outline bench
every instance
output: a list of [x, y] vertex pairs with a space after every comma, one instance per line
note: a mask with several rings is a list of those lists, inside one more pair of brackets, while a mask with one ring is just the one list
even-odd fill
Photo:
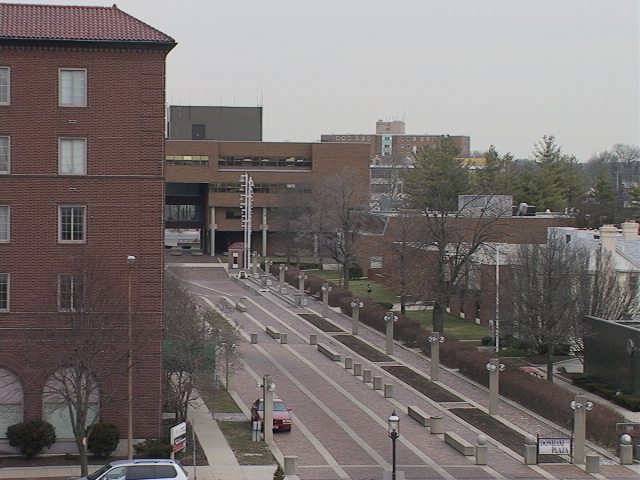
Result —
[[425, 427], [430, 426], [431, 420], [430, 416], [428, 415], [422, 410], [418, 407], [414, 406], [408, 406], [408, 415], [419, 423]]
[[475, 447], [457, 434], [453, 432], [444, 432], [444, 441], [464, 455], [467, 456], [471, 456], [475, 455]]
[[246, 301], [246, 297], [240, 297], [236, 303], [235, 306], [238, 311], [242, 312], [246, 312], [247, 310], [247, 308], [244, 302]]
[[537, 369], [535, 367], [523, 366], [524, 367], [519, 367], [519, 369], [535, 377], [542, 379], [546, 379], [546, 374], [545, 374], [541, 372]]
[[317, 348], [320, 352], [324, 354], [332, 360], [335, 361], [340, 361], [341, 359], [341, 355], [333, 350], [329, 347], [323, 344], [319, 343], [318, 342], [317, 347]]
[[277, 331], [274, 327], [268, 326], [266, 327], [265, 328], [265, 332], [274, 339], [279, 340], [281, 336], [280, 332]]

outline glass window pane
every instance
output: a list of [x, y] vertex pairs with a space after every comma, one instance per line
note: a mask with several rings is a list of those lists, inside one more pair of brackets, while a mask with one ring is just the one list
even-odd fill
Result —
[[9, 79], [9, 75], [10, 71], [9, 67], [0, 67], [0, 104], [6, 105], [9, 104], [10, 99], [9, 90], [10, 84]]
[[59, 104], [62, 106], [86, 106], [86, 70], [60, 70], [60, 95]]
[[0, 136], [0, 173], [9, 173], [10, 158], [9, 155], [10, 152], [9, 147], [9, 136]]
[[80, 138], [61, 138], [59, 148], [60, 148], [59, 157], [59, 174], [83, 175], [86, 174], [86, 139]]
[[5, 311], [9, 309], [9, 274], [0, 274], [0, 310]]
[[8, 241], [9, 237], [9, 206], [0, 206], [0, 241]]
[[[65, 439], [74, 439], [69, 408], [65, 403], [44, 403], [44, 419], [50, 423], [55, 427], [58, 440]], [[87, 416], [87, 425], [90, 425], [98, 416], [98, 405], [94, 403], [89, 405], [89, 410]]]

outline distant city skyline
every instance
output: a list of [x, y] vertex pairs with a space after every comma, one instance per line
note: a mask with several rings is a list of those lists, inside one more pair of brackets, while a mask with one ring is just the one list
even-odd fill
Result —
[[[326, 0], [314, 3], [297, 0], [256, 1], [186, 0], [161, 5], [151, 0], [120, 0], [117, 7], [176, 39], [178, 45], [169, 55], [167, 65], [167, 105], [190, 105], [263, 106], [264, 141], [317, 142], [323, 133], [374, 133], [377, 120], [404, 120], [407, 133], [470, 135], [471, 150], [484, 151], [493, 143], [501, 154], [510, 152], [518, 158], [528, 158], [542, 135], [554, 135], [563, 152], [584, 161], [618, 143], [640, 145], [640, 52], [639, 5], [637, 0], [535, 0], [456, 0], [438, 1]], [[103, 0], [23, 0], [15, 3], [68, 4], [111, 6]]]

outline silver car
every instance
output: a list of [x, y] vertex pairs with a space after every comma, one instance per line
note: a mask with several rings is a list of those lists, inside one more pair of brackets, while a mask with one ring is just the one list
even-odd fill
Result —
[[90, 475], [81, 478], [80, 480], [152, 480], [188, 480], [188, 474], [178, 461], [167, 459], [135, 459], [133, 460], [120, 460], [109, 463]]

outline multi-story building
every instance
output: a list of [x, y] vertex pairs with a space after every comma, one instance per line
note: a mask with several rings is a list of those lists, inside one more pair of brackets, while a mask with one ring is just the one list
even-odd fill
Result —
[[[163, 252], [165, 57], [175, 44], [173, 39], [115, 7], [100, 7], [0, 4], [0, 442], [4, 451], [6, 426], [25, 420], [45, 418], [56, 426], [59, 445], [72, 438], [68, 409], [59, 407], [70, 398], [63, 395], [61, 388], [75, 376], [77, 385], [93, 385], [89, 415], [119, 426], [122, 438], [128, 434], [126, 410], [131, 400], [134, 412], [133, 433], [134, 438], [158, 437], [161, 433], [162, 372], [161, 355]], [[128, 372], [132, 372], [133, 395], [127, 395]], [[131, 352], [133, 369], [127, 367]]]
[[[399, 159], [406, 157], [411, 158], [413, 154], [423, 147], [437, 147], [442, 140], [443, 134], [405, 134], [405, 125], [403, 121], [384, 122], [379, 120], [376, 124], [376, 133], [354, 134], [350, 133], [322, 134], [320, 138], [321, 142], [345, 142], [364, 143], [369, 145], [370, 150], [369, 154], [371, 158], [376, 157], [390, 157]], [[460, 150], [459, 157], [470, 157], [470, 136], [451, 136], [447, 135], [454, 146]]]
[[167, 140], [166, 145], [166, 199], [165, 216], [167, 229], [199, 229], [202, 247], [208, 254], [223, 253], [232, 243], [244, 241], [241, 210], [242, 175], [248, 175], [254, 183], [251, 244], [260, 255], [272, 255], [284, 250], [278, 245], [278, 209], [295, 198], [286, 194], [308, 195], [320, 188], [327, 179], [348, 169], [361, 181], [360, 190], [369, 192], [369, 150], [367, 145], [343, 143], [233, 142]]

